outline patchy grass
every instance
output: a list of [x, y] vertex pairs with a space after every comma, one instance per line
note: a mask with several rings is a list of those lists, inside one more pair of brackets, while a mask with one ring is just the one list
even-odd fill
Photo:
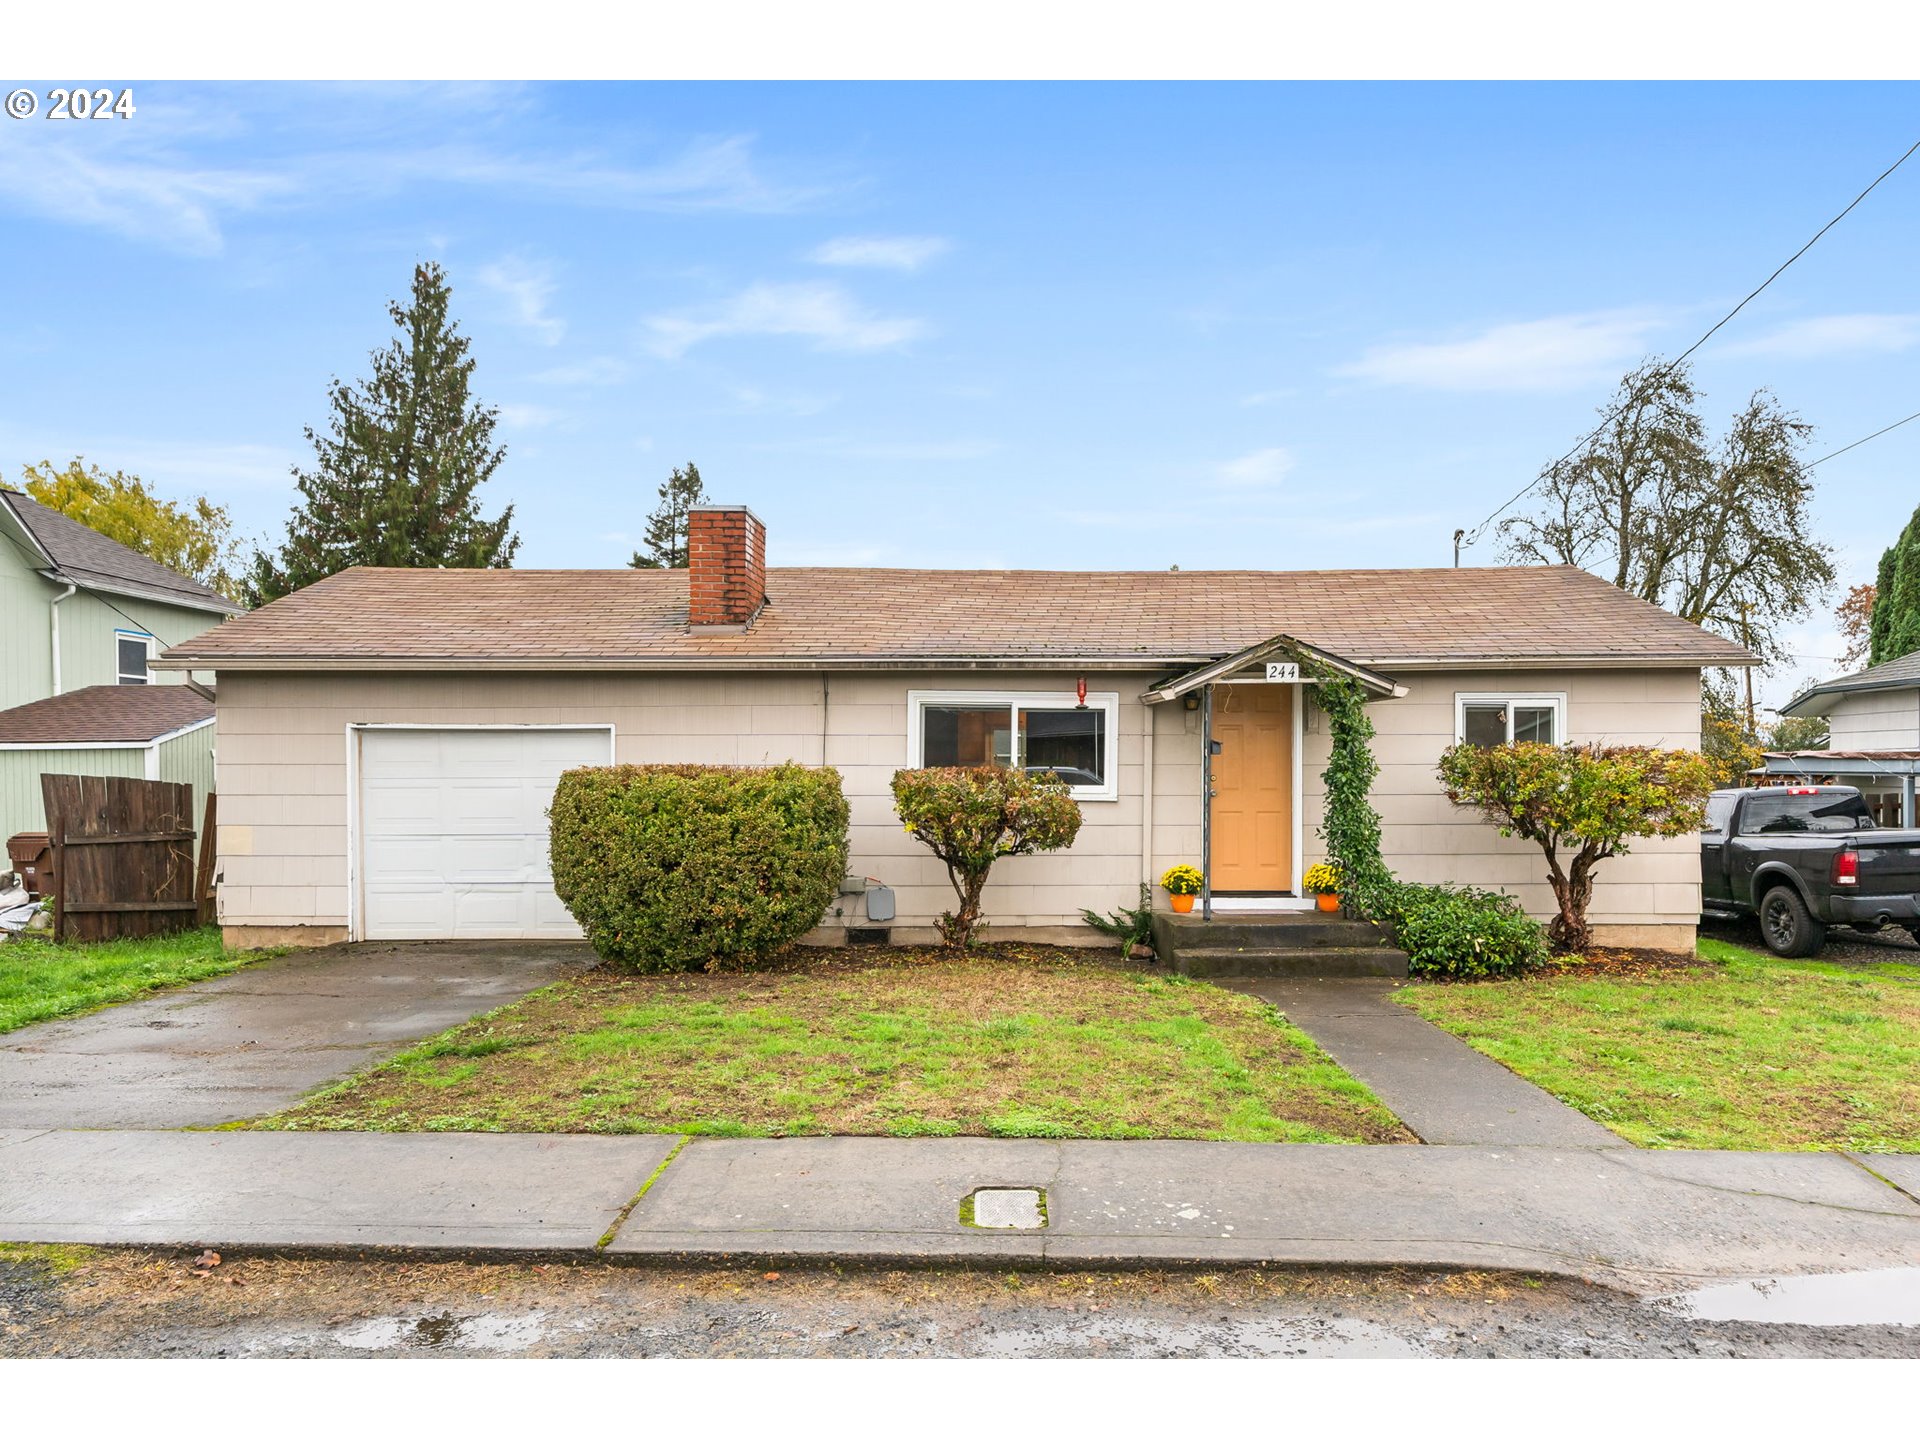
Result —
[[80, 1270], [102, 1253], [93, 1247], [70, 1244], [0, 1242], [0, 1263], [34, 1267], [52, 1276], [64, 1276]]
[[1368, 1142], [1411, 1138], [1376, 1100], [1269, 1005], [1209, 986], [1038, 946], [1004, 945], [960, 959], [912, 949], [807, 956], [782, 969], [757, 973], [634, 977], [594, 973], [562, 982], [452, 1030], [265, 1123], [270, 1128], [644, 1132], [720, 1135], [964, 1135]]
[[1920, 966], [1893, 961], [1872, 968], [1783, 960], [1717, 940], [1701, 939], [1697, 964], [1627, 968], [1566, 964], [1527, 981], [1410, 987], [1395, 998], [1638, 1145], [1681, 1148], [1920, 1151]]
[[139, 997], [149, 992], [223, 974], [258, 960], [285, 953], [284, 949], [239, 951], [224, 949], [218, 927], [207, 927], [163, 936], [89, 944], [55, 944], [46, 940], [17, 938], [0, 945], [0, 1033], [42, 1021], [72, 1015]]

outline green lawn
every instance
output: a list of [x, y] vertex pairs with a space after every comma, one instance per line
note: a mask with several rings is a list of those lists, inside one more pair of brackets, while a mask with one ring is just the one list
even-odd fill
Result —
[[0, 946], [0, 1034], [39, 1021], [66, 1016], [131, 999], [151, 991], [223, 974], [279, 951], [228, 951], [222, 946], [219, 928], [209, 927], [158, 937], [83, 945], [59, 945], [40, 939], [10, 939]]
[[771, 972], [638, 977], [594, 973], [560, 983], [438, 1037], [263, 1124], [273, 1128], [655, 1132], [719, 1135], [966, 1135], [1372, 1142], [1410, 1139], [1394, 1117], [1272, 1008], [1247, 997], [1154, 972], [1128, 970], [1041, 947], [1005, 945], [959, 960], [915, 949], [811, 956]]
[[1639, 1145], [1680, 1148], [1920, 1151], [1920, 966], [1890, 961], [1868, 969], [1775, 958], [1720, 941], [1702, 939], [1699, 968], [1613, 977], [1570, 969], [1523, 981], [1409, 987], [1397, 999]]

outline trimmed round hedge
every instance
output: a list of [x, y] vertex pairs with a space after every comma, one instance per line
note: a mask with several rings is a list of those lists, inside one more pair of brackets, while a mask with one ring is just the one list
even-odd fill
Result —
[[847, 864], [849, 812], [838, 771], [789, 764], [773, 767], [675, 765], [592, 767], [563, 773], [551, 807], [550, 851], [555, 888], [597, 952], [610, 962], [641, 972], [686, 971], [731, 958], [758, 956], [787, 945], [818, 923], [836, 896]]

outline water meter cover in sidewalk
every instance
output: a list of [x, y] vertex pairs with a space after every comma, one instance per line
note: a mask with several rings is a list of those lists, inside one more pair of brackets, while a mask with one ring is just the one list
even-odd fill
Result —
[[[969, 1223], [978, 1228], [1037, 1229], [1046, 1225], [1043, 1203], [1044, 1192], [1037, 1188], [992, 1188], [976, 1190], [970, 1197], [972, 1213]], [[966, 1220], [966, 1202], [962, 1202], [962, 1218]]]

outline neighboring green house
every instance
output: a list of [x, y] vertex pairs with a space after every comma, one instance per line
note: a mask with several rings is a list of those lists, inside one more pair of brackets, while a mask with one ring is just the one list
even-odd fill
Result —
[[120, 775], [194, 783], [197, 813], [212, 782], [213, 706], [210, 691], [189, 674], [155, 672], [149, 665], [154, 653], [205, 632], [242, 608], [206, 587], [15, 491], [0, 489], [0, 838], [46, 828], [40, 788], [41, 773]]

